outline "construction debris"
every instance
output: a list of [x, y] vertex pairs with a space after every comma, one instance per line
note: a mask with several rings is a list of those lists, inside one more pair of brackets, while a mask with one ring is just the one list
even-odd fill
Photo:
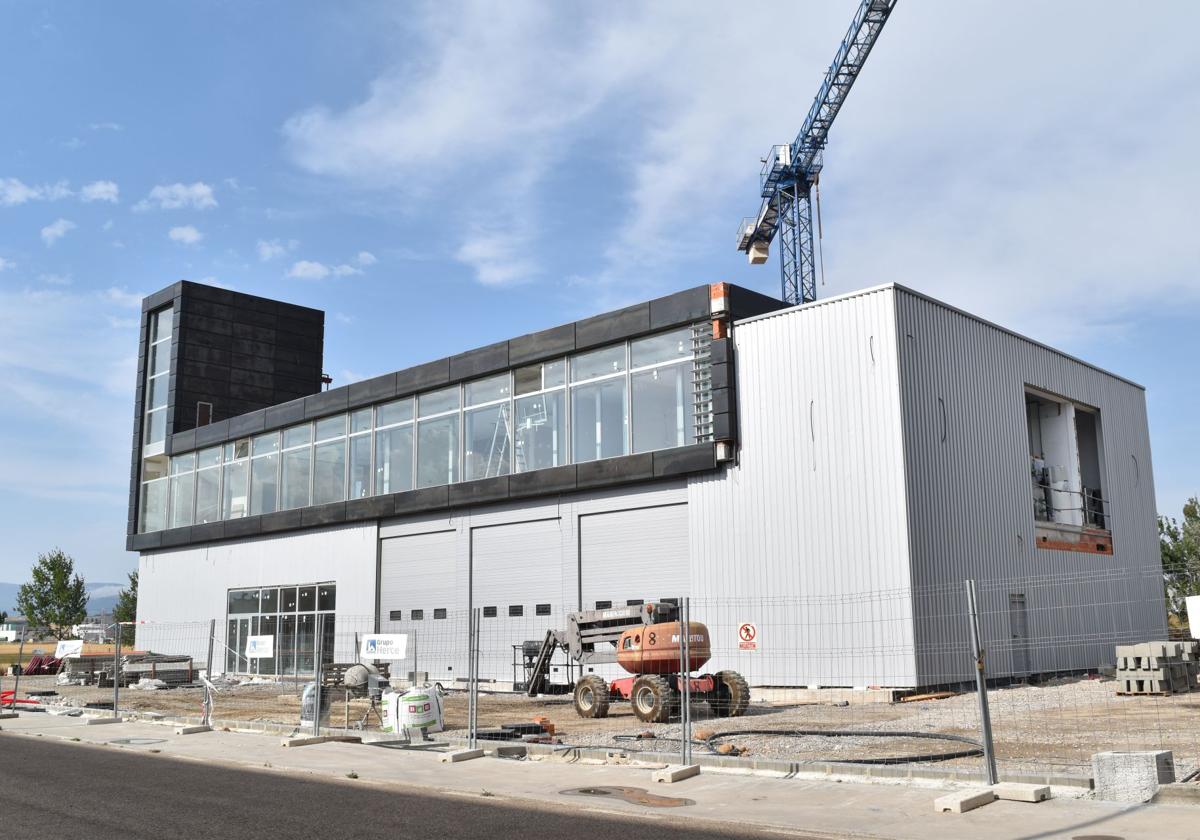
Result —
[[1168, 695], [1188, 692], [1196, 688], [1196, 671], [1200, 642], [1165, 642], [1161, 641], [1116, 646], [1116, 678], [1118, 695]]

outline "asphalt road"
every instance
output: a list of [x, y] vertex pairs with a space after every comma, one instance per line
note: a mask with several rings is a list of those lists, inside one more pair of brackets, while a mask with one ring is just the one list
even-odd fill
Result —
[[0, 830], [7, 837], [35, 840], [87, 838], [91, 840], [175, 839], [270, 840], [381, 838], [388, 840], [448, 838], [564, 838], [652, 838], [661, 840], [772, 836], [737, 827], [689, 823], [686, 808], [650, 809], [659, 819], [647, 821], [580, 812], [579, 801], [566, 798], [559, 808], [530, 803], [444, 796], [414, 788], [390, 788], [337, 780], [321, 781], [282, 773], [172, 759], [116, 747], [88, 747], [31, 737], [0, 735]]

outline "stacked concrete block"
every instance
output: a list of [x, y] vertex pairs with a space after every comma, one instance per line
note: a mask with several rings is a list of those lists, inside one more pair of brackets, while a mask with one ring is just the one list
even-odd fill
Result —
[[1189, 659], [1185, 659], [1185, 645], [1178, 642], [1148, 642], [1139, 644], [1116, 646], [1116, 669], [1117, 693], [1123, 695], [1166, 695], [1189, 692], [1195, 684], [1196, 649], [1187, 644]]
[[1188, 640], [1178, 644], [1180, 644], [1183, 659], [1186, 667], [1189, 685], [1194, 690], [1198, 689], [1197, 678], [1200, 673], [1200, 640]]

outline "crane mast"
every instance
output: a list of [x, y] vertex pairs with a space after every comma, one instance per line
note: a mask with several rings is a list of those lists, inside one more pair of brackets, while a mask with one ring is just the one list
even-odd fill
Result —
[[813, 231], [812, 192], [818, 181], [829, 130], [895, 5], [896, 0], [863, 0], [827, 72], [799, 133], [791, 144], [774, 146], [764, 161], [760, 176], [762, 203], [757, 216], [744, 218], [738, 226], [737, 249], [746, 252], [752, 265], [766, 262], [771, 242], [779, 234], [782, 298], [793, 305], [816, 300], [816, 269]]

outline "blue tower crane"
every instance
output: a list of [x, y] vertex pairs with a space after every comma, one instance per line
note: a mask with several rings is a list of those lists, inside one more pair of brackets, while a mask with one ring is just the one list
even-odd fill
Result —
[[771, 240], [779, 233], [782, 288], [782, 298], [793, 305], [816, 300], [816, 270], [813, 231], [812, 192], [818, 183], [829, 130], [895, 5], [896, 0], [863, 0], [827, 72], [798, 135], [790, 145], [775, 145], [764, 161], [760, 177], [762, 203], [757, 217], [744, 217], [738, 228], [737, 248], [747, 253], [750, 263], [757, 265], [767, 261]]

